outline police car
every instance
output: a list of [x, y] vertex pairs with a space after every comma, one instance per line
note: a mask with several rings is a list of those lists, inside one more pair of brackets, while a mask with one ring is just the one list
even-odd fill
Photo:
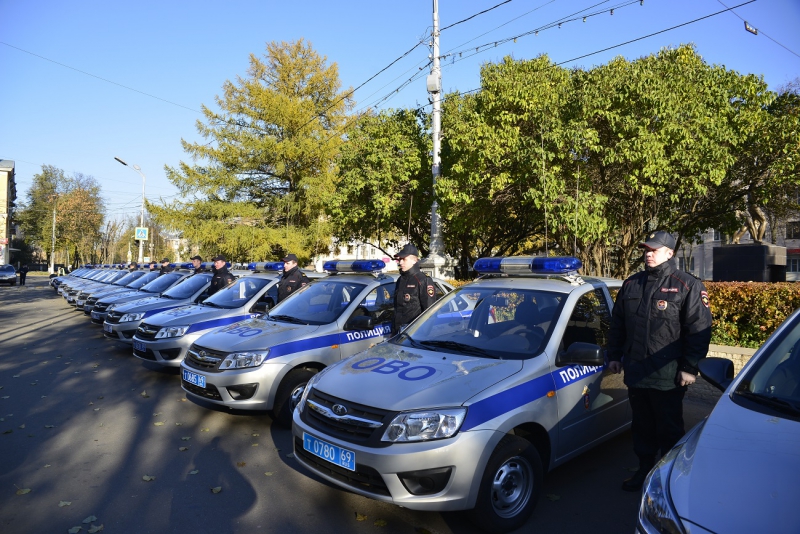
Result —
[[325, 369], [310, 379], [293, 414], [294, 454], [301, 465], [325, 479], [358, 494], [412, 509], [433, 511], [472, 510], [473, 521], [487, 531], [506, 532], [521, 527], [533, 511], [542, 486], [542, 474], [629, 427], [630, 417], [623, 377], [605, 371], [605, 352], [612, 305], [609, 286], [622, 284], [575, 275], [581, 264], [576, 258], [514, 257], [510, 258], [481, 258], [473, 267], [482, 277], [445, 296], [396, 337]]
[[76, 309], [83, 312], [88, 315], [96, 302], [98, 300], [103, 297], [131, 289], [128, 285], [135, 281], [147, 273], [141, 270], [127, 271], [120, 271], [126, 273], [115, 281], [102, 287], [92, 288], [85, 288], [80, 291], [76, 298]]
[[[133, 338], [133, 355], [139, 358], [166, 366], [179, 366], [191, 344], [210, 330], [251, 318], [266, 312], [274, 306], [277, 300], [277, 287], [283, 268], [283, 261], [269, 263], [253, 263], [248, 266], [252, 270], [261, 272], [236, 280], [231, 286], [219, 291], [199, 304], [188, 305], [162, 312], [149, 317], [140, 324]], [[315, 273], [306, 273], [312, 277], [325, 276]]]
[[103, 325], [108, 313], [118, 306], [122, 306], [126, 303], [145, 298], [159, 295], [174, 286], [191, 273], [184, 271], [176, 271], [162, 275], [157, 271], [149, 272], [131, 284], [127, 291], [108, 295], [96, 301], [90, 315], [91, 320], [94, 324]]
[[122, 271], [107, 269], [98, 269], [88, 274], [84, 279], [62, 284], [58, 290], [67, 303], [73, 306], [75, 305], [75, 300], [80, 291], [87, 288], [97, 288], [104, 287], [126, 274]]
[[208, 290], [212, 277], [211, 273], [199, 273], [186, 276], [187, 273], [171, 272], [162, 275], [149, 285], [154, 284], [166, 278], [177, 276], [179, 281], [160, 294], [123, 303], [117, 303], [108, 312], [103, 323], [103, 332], [105, 337], [125, 342], [131, 345], [133, 336], [142, 320], [145, 318], [163, 311], [202, 301], [208, 296]]
[[[280, 303], [265, 315], [218, 329], [199, 338], [190, 348], [181, 365], [181, 385], [189, 397], [232, 408], [255, 410], [271, 410], [275, 421], [284, 426], [291, 424], [292, 398], [297, 399], [307, 381], [324, 367], [385, 340], [390, 335], [396, 275], [381, 274], [386, 265], [381, 260], [327, 261], [323, 269], [331, 275], [308, 285]], [[450, 285], [435, 280], [439, 295], [450, 290]]]

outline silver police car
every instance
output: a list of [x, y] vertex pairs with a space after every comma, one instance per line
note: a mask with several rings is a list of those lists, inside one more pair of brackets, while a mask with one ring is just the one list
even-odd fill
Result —
[[110, 294], [96, 301], [90, 315], [91, 321], [95, 324], [102, 325], [108, 313], [116, 307], [136, 300], [159, 295], [179, 282], [189, 274], [188, 272], [174, 272], [162, 276], [159, 272], [155, 271], [146, 274], [130, 284], [126, 291]]
[[639, 514], [637, 533], [701, 534], [742, 532], [800, 533], [800, 516], [795, 509], [800, 501], [800, 486], [797, 479], [800, 469], [800, 309], [787, 319], [754, 355], [734, 380], [733, 363], [724, 358], [704, 358], [698, 364], [701, 375], [724, 392], [709, 416], [690, 431], [654, 468], [645, 480]]
[[103, 326], [103, 332], [105, 337], [131, 344], [133, 336], [142, 320], [147, 317], [166, 310], [202, 301], [208, 296], [208, 290], [212, 277], [211, 273], [200, 273], [186, 276], [187, 273], [173, 273], [165, 273], [155, 281], [178, 274], [182, 275], [178, 282], [159, 295], [147, 297], [122, 304], [115, 307], [107, 313]]
[[[308, 285], [280, 303], [266, 315], [224, 327], [204, 335], [192, 345], [181, 365], [181, 385], [189, 397], [232, 408], [256, 410], [271, 410], [275, 421], [284, 426], [290, 425], [292, 408], [308, 380], [324, 367], [381, 342], [390, 335], [396, 275], [380, 274], [385, 265], [381, 260], [327, 261], [323, 268], [332, 275]], [[440, 293], [449, 291], [450, 287], [438, 280], [437, 288]]]
[[544, 473], [629, 427], [630, 419], [627, 392], [620, 376], [605, 371], [605, 353], [612, 302], [607, 281], [575, 275], [581, 264], [576, 258], [480, 258], [473, 267], [483, 277], [445, 296], [397, 336], [322, 371], [310, 379], [293, 414], [294, 453], [301, 465], [332, 483], [359, 494], [412, 509], [433, 511], [470, 510], [474, 522], [487, 531], [505, 532], [522, 527], [536, 506]]

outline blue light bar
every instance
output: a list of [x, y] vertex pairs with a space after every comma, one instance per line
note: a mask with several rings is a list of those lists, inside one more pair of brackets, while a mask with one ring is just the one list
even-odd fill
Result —
[[279, 261], [277, 262], [252, 262], [247, 265], [247, 270], [258, 271], [271, 271], [280, 272], [284, 270], [284, 262]]
[[324, 263], [323, 270], [327, 272], [342, 273], [350, 272], [351, 273], [371, 273], [380, 271], [386, 268], [386, 264], [381, 260], [360, 260], [346, 261], [332, 260]]
[[508, 274], [567, 274], [582, 268], [582, 263], [577, 257], [528, 257], [507, 257], [481, 258], [476, 261], [473, 268], [476, 272], [483, 274], [503, 273]]
[[189, 269], [193, 270], [194, 268], [193, 263], [181, 263], [180, 266], [181, 269]]

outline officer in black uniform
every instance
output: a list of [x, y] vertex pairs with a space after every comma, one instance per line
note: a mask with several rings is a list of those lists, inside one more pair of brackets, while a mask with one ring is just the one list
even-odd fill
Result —
[[151, 261], [153, 262], [150, 262], [149, 269], [150, 272], [155, 272], [157, 269], [155, 261]]
[[623, 368], [632, 412], [632, 434], [635, 454], [639, 457], [639, 470], [623, 483], [622, 490], [640, 492], [647, 474], [655, 464], [659, 450], [661, 455], [666, 454], [684, 434], [683, 401], [687, 386], [695, 382], [698, 361], [707, 355], [711, 334], [712, 317], [710, 312], [708, 294], [702, 282], [690, 274], [677, 270], [673, 260], [675, 240], [668, 232], [660, 231], [651, 234], [640, 246], [645, 250], [645, 270], [634, 274], [625, 281], [617, 296], [613, 310], [608, 344], [609, 370], [617, 374]]
[[309, 283], [309, 279], [298, 267], [298, 260], [296, 254], [289, 254], [280, 260], [284, 262], [284, 271], [281, 280], [279, 281], [277, 298], [279, 303], [297, 290]]
[[394, 298], [394, 314], [392, 330], [393, 335], [398, 333], [403, 326], [411, 322], [435, 302], [435, 287], [431, 278], [421, 272], [417, 264], [419, 260], [419, 252], [415, 246], [409, 243], [405, 245], [395, 257], [399, 265], [400, 275], [396, 283]]
[[224, 288], [234, 281], [235, 277], [228, 270], [226, 265], [227, 259], [222, 255], [218, 255], [212, 258], [213, 266], [213, 275], [209, 289], [209, 296]]
[[201, 267], [202, 263], [202, 258], [198, 255], [197, 255], [190, 258], [192, 262], [193, 268], [193, 272], [196, 274], [201, 273], [206, 271]]
[[173, 271], [173, 267], [170, 266], [170, 259], [168, 258], [163, 258], [161, 261], [161, 266], [159, 271], [159, 275], [162, 275]]
[[135, 262], [131, 262], [128, 267], [129, 272], [132, 272], [137, 270], [138, 268], [138, 264]]

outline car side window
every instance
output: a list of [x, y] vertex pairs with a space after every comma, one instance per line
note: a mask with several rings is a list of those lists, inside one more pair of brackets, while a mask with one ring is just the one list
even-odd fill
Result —
[[611, 315], [604, 295], [601, 289], [595, 289], [581, 296], [574, 306], [562, 337], [561, 350], [566, 351], [572, 343], [579, 342], [596, 344], [604, 348], [607, 344]]
[[363, 300], [359, 304], [351, 317], [355, 317], [361, 315], [370, 315], [376, 323], [391, 320], [394, 312], [393, 304], [395, 284], [383, 284], [370, 291]]

